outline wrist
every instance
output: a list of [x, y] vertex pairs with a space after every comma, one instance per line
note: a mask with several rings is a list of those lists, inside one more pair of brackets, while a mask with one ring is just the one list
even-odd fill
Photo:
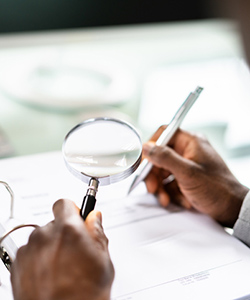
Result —
[[218, 216], [217, 221], [221, 224], [226, 227], [233, 228], [234, 225], [237, 220], [244, 200], [249, 190], [248, 188], [240, 184], [236, 187], [238, 188], [232, 187], [229, 192], [229, 196], [225, 201], [224, 209], [220, 215]]

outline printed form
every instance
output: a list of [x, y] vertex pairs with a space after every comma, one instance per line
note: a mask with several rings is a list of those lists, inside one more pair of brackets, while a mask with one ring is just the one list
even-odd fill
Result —
[[[99, 188], [96, 208], [103, 213], [103, 226], [109, 241], [110, 254], [115, 268], [115, 278], [111, 296], [111, 300], [145, 300], [188, 299], [192, 300], [209, 299], [227, 300], [234, 299], [250, 299], [250, 249], [225, 231], [222, 227], [208, 217], [192, 211], [187, 211], [171, 205], [168, 209], [161, 208], [153, 195], [147, 194], [143, 184], [128, 197], [126, 195], [133, 176], [119, 183]], [[72, 176], [66, 168], [59, 152], [0, 160], [0, 180], [8, 182], [15, 194], [15, 218], [14, 223], [33, 222], [42, 225], [53, 219], [51, 208], [54, 202], [61, 197], [72, 199], [79, 207], [88, 186]], [[0, 299], [13, 300], [9, 273], [0, 261]], [[8, 196], [0, 189], [0, 223], [7, 227], [13, 226], [13, 221], [8, 220], [9, 204]], [[22, 229], [11, 236], [18, 246], [25, 243], [31, 230]]]

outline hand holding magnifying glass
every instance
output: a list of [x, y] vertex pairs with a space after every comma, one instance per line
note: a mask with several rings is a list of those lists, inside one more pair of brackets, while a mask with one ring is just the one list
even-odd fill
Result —
[[134, 172], [140, 164], [142, 151], [142, 145], [140, 137], [136, 130], [130, 124], [116, 119], [106, 118], [97, 118], [88, 120], [75, 126], [66, 136], [63, 145], [63, 155], [66, 165], [71, 173], [88, 184], [88, 189], [81, 208], [80, 213], [84, 220], [90, 212], [94, 209], [96, 201], [96, 195], [99, 185], [106, 185], [117, 182], [126, 178]]

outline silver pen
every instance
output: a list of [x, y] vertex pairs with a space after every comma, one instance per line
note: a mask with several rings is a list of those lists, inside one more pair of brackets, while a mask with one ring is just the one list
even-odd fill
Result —
[[[203, 88], [198, 86], [193, 93], [192, 91], [187, 98], [180, 107], [169, 124], [167, 128], [163, 131], [161, 135], [156, 142], [156, 145], [160, 146], [165, 145], [167, 145], [177, 130], [184, 119], [188, 112], [199, 96], [203, 89]], [[142, 163], [140, 165], [137, 171], [137, 174], [129, 189], [128, 194], [142, 181], [144, 180], [150, 171], [153, 165], [146, 159], [144, 159]]]

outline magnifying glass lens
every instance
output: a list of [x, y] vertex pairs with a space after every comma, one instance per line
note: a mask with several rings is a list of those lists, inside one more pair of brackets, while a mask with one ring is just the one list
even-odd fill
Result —
[[[85, 181], [85, 175], [88, 182], [90, 178], [98, 178], [103, 185], [108, 184], [122, 179], [132, 174], [140, 162], [142, 147], [140, 138], [136, 131], [129, 124], [113, 119], [108, 119], [100, 118], [87, 121], [80, 124], [71, 130], [65, 139], [63, 150], [64, 158], [71, 172]], [[111, 180], [102, 180], [102, 178], [108, 178]]]

